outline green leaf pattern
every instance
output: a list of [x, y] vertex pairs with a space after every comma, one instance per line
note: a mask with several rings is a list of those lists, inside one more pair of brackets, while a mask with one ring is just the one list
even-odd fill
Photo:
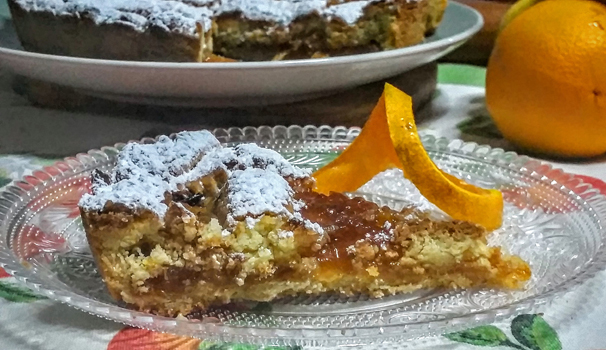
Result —
[[4, 169], [0, 168], [0, 188], [1, 188], [9, 184], [12, 180]]
[[562, 346], [558, 336], [554, 329], [538, 314], [524, 314], [516, 317], [512, 320], [511, 329], [512, 334], [519, 344], [512, 342], [502, 330], [495, 326], [480, 326], [463, 331], [444, 335], [447, 338], [456, 342], [486, 347], [507, 347], [522, 350], [561, 350]]
[[562, 347], [556, 333], [550, 325], [539, 315], [530, 315], [524, 314], [516, 317], [512, 322], [511, 330], [513, 335], [518, 342], [530, 349], [535, 350], [561, 350]]
[[487, 326], [482, 326], [469, 329], [461, 332], [446, 334], [445, 337], [451, 340], [464, 343], [481, 346], [494, 347], [499, 346], [507, 340], [507, 336], [497, 327], [491, 325]]
[[11, 179], [10, 179], [6, 177], [2, 176], [1, 172], [0, 174], [0, 188], [1, 188], [7, 185], [11, 182]]
[[21, 287], [9, 282], [0, 281], [0, 297], [13, 302], [30, 302], [41, 299], [45, 298], [34, 293], [28, 289]]

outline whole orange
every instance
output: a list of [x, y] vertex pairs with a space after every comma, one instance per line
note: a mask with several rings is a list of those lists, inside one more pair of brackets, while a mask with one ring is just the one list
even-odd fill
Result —
[[500, 34], [488, 64], [486, 83], [486, 100], [487, 106], [497, 126], [505, 138], [522, 147], [538, 152], [567, 157], [588, 157], [606, 153], [606, 5], [591, 0], [547, 0], [534, 5], [513, 19]]

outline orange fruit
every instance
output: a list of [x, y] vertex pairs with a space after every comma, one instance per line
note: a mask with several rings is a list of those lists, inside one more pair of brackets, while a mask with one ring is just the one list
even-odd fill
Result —
[[395, 167], [402, 169], [404, 174], [417, 188], [424, 197], [455, 219], [470, 221], [491, 229], [497, 229], [502, 223], [503, 199], [500, 191], [478, 188], [440, 170], [432, 161], [421, 143], [414, 120], [411, 97], [387, 83], [384, 92], [360, 134], [344, 152], [334, 160], [314, 173], [316, 181], [316, 191], [322, 193], [354, 191], [380, 172]]
[[487, 68], [486, 89], [486, 104], [497, 126], [505, 138], [518, 145], [536, 152], [566, 157], [589, 157], [606, 153], [606, 5], [590, 0], [546, 0], [532, 6], [515, 17], [503, 30], [498, 37]]

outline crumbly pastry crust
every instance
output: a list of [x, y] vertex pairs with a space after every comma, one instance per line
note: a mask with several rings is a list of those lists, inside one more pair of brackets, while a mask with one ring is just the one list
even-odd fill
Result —
[[8, 0], [18, 35], [25, 49], [45, 53], [108, 59], [158, 61], [205, 61], [217, 55], [244, 61], [274, 60], [321, 57], [387, 50], [416, 44], [422, 41], [424, 36], [433, 32], [441, 20], [447, 0], [138, 0], [134, 1], [116, 0]]
[[84, 226], [91, 249], [108, 288], [113, 297], [141, 310], [169, 316], [183, 315], [213, 306], [241, 300], [264, 301], [303, 293], [312, 294], [331, 292], [350, 294], [363, 293], [376, 297], [424, 288], [461, 288], [484, 285], [518, 289], [530, 276], [529, 266], [518, 257], [503, 254], [498, 247], [489, 247], [486, 242], [488, 231], [471, 223], [455, 221], [435, 221], [413, 208], [395, 211], [364, 200], [335, 193], [327, 196], [313, 192], [313, 180], [308, 173], [292, 166], [275, 152], [248, 145], [224, 149], [209, 132], [179, 133], [174, 139], [162, 138], [153, 145], [128, 144], [120, 153], [116, 167], [111, 174], [93, 173], [91, 194], [83, 197], [80, 204]]

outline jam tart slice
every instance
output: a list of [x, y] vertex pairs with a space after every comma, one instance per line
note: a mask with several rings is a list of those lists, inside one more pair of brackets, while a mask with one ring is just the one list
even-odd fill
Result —
[[178, 133], [174, 138], [162, 137], [152, 144], [129, 143], [118, 154], [116, 167], [109, 173], [92, 173], [92, 192], [81, 199], [80, 208], [89, 244], [111, 296], [139, 310], [169, 316], [186, 315], [194, 311], [235, 301], [268, 301], [287, 296], [333, 292], [350, 295], [360, 293], [376, 297], [426, 288], [464, 288], [478, 286], [505, 288], [521, 288], [530, 275], [529, 266], [518, 257], [503, 253], [500, 248], [487, 246], [488, 231], [480, 225], [465, 221], [436, 221], [412, 207], [398, 211], [364, 200], [333, 192], [324, 194], [314, 191], [315, 181], [309, 172], [291, 165], [277, 153], [251, 144], [224, 147], [207, 131]]

